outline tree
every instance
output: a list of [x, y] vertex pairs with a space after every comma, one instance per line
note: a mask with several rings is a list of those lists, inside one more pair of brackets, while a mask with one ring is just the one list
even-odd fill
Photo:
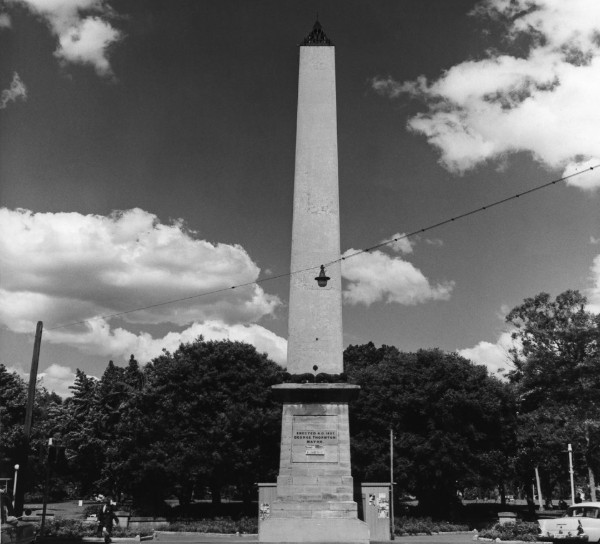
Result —
[[534, 473], [536, 466], [539, 470], [543, 497], [551, 498], [556, 487], [559, 487], [559, 497], [563, 498], [569, 495], [569, 479], [566, 444], [573, 443], [577, 449], [578, 443], [577, 433], [572, 424], [572, 415], [570, 409], [563, 409], [553, 406], [542, 407], [532, 412], [518, 414], [517, 442], [518, 446], [515, 458], [515, 469], [516, 477], [521, 483], [528, 497], [533, 500], [532, 487], [535, 483]]
[[74, 395], [66, 400], [66, 415], [61, 430], [76, 481], [79, 493], [85, 495], [98, 491], [117, 496], [126, 485], [122, 482], [122, 472], [115, 470], [121, 463], [119, 445], [128, 439], [130, 434], [122, 424], [122, 420], [132, 420], [127, 414], [130, 403], [144, 383], [143, 373], [132, 354], [128, 367], [123, 368], [109, 362], [100, 380], [88, 376], [81, 370], [77, 370], [74, 384], [70, 387]]
[[526, 408], [534, 408], [546, 403], [596, 403], [599, 397], [597, 386], [600, 381], [600, 375], [596, 369], [600, 352], [600, 317], [586, 310], [587, 299], [577, 291], [570, 290], [558, 295], [553, 302], [547, 293], [541, 293], [535, 297], [525, 299], [524, 303], [516, 307], [505, 318], [515, 329], [511, 336], [521, 345], [512, 349], [511, 353], [515, 368], [510, 375], [511, 381], [519, 385], [523, 399], [522, 406]]
[[14, 372], [9, 372], [4, 365], [0, 363], [0, 465], [9, 471], [1, 473], [2, 477], [12, 477], [12, 467], [20, 458], [23, 446], [23, 429], [27, 399], [27, 388], [25, 382]]
[[421, 350], [416, 353], [403, 353], [392, 347], [384, 346], [378, 349], [371, 344], [364, 346], [350, 346], [345, 353], [346, 370], [351, 380], [361, 386], [361, 394], [351, 407], [353, 473], [361, 480], [387, 480], [389, 473], [388, 437], [390, 428], [394, 430], [395, 476], [400, 488], [415, 494], [423, 512], [436, 516], [449, 516], [456, 503], [457, 492], [466, 486], [500, 484], [505, 475], [514, 439], [514, 401], [508, 386], [488, 374], [484, 367], [475, 365], [456, 354], [446, 354], [439, 350]]
[[19, 474], [20, 485], [30, 491], [40, 491], [46, 464], [45, 454], [47, 450], [48, 436], [52, 436], [61, 417], [62, 409], [62, 400], [54, 393], [50, 393], [38, 384], [36, 386], [32, 418], [33, 424], [29, 443], [26, 442], [23, 432], [28, 394], [28, 387], [24, 380], [15, 372], [9, 372], [4, 365], [0, 364], [0, 465], [3, 471], [0, 476], [12, 478], [14, 465], [18, 463], [21, 467]]
[[[600, 427], [600, 317], [586, 310], [587, 299], [577, 291], [569, 290], [558, 295], [553, 301], [547, 292], [527, 299], [508, 314], [505, 320], [515, 328], [512, 336], [518, 345], [510, 351], [515, 367], [508, 377], [515, 386], [519, 397], [520, 422], [526, 431], [520, 447], [520, 462], [531, 474], [536, 466], [542, 466], [548, 474], [560, 472], [556, 467], [564, 465], [566, 441], [578, 443], [580, 450], [585, 452], [592, 497], [595, 501], [595, 472], [599, 465]], [[529, 437], [538, 433], [540, 440], [537, 447], [527, 446]], [[553, 487], [552, 478], [546, 477], [551, 492]], [[560, 446], [555, 442], [558, 435], [563, 441]]]
[[272, 399], [270, 386], [281, 381], [282, 369], [250, 345], [238, 342], [222, 341], [205, 342], [201, 337], [194, 342], [181, 345], [173, 354], [166, 352], [147, 365], [144, 370], [145, 385], [133, 399], [120, 422], [121, 438], [119, 444], [121, 464], [114, 470], [127, 475], [128, 491], [141, 508], [155, 510], [167, 493], [176, 493], [182, 505], [189, 503], [193, 488], [210, 487], [214, 502], [220, 501], [221, 490], [227, 485], [234, 485], [247, 501], [255, 494], [255, 482], [274, 477], [279, 454], [280, 406]]
[[145, 377], [133, 353], [126, 368], [116, 367], [111, 360], [99, 384], [96, 395], [102, 423], [101, 430], [105, 448], [105, 459], [99, 482], [100, 487], [115, 496], [119, 496], [128, 487], [126, 471], [122, 468], [131, 454], [132, 445], [131, 437], [135, 430], [140, 414], [134, 410], [139, 397], [142, 393], [145, 385]]
[[[38, 384], [35, 397], [29, 452], [29, 461], [27, 465], [27, 473], [28, 482], [25, 488], [37, 495], [42, 494], [49, 454], [48, 439], [52, 437], [60, 440], [62, 433], [62, 425], [65, 419], [65, 409], [61, 398], [55, 392], [49, 392]], [[71, 474], [67, 469], [66, 462], [63, 449], [60, 454], [54, 461], [52, 466], [53, 474], [49, 489], [49, 497], [53, 499], [62, 499], [68, 494], [71, 487]]]
[[65, 416], [61, 430], [62, 438], [67, 449], [67, 455], [71, 460], [71, 466], [79, 494], [85, 496], [97, 491], [97, 482], [100, 477], [105, 458], [105, 444], [100, 434], [99, 423], [100, 419], [97, 398], [98, 380], [92, 377], [88, 377], [82, 370], [77, 369], [74, 384], [69, 388], [73, 391], [73, 395], [65, 400]]

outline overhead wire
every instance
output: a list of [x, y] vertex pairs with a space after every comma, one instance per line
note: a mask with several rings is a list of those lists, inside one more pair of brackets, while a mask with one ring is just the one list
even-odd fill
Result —
[[104, 315], [52, 327], [46, 330], [50, 331], [65, 328], [100, 320], [104, 320], [146, 310], [230, 291], [240, 288], [263, 283], [313, 270], [318, 270], [322, 264], [326, 267], [374, 250], [429, 231], [490, 209], [521, 197], [541, 190], [600, 167], [600, 163], [575, 173], [545, 183], [524, 191], [452, 217], [426, 227], [383, 241], [371, 246], [340, 257], [329, 262], [316, 264], [305, 268], [268, 276], [248, 282], [237, 284], [232, 286], [204, 292], [189, 296], [157, 303], [146, 306]]
[[505, 203], [548, 187], [594, 169], [600, 167], [600, 163], [581, 171], [545, 183], [527, 190], [480, 207], [442, 221], [424, 228], [419, 229], [388, 240], [383, 241], [367, 248], [359, 250], [351, 254], [339, 258], [329, 262], [325, 266], [336, 263], [399, 241], [405, 239], [421, 234], [442, 226], [481, 212]]

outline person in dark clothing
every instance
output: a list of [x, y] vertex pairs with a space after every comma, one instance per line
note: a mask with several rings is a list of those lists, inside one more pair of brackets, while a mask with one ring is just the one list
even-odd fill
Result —
[[16, 518], [13, 517], [14, 515], [12, 495], [9, 491], [4, 491], [0, 490], [0, 499], [1, 519], [2, 523], [16, 523]]
[[110, 497], [107, 497], [105, 504], [101, 508], [98, 514], [99, 527], [99, 531], [104, 538], [105, 544], [109, 544], [111, 541], [111, 537], [113, 526], [113, 520], [116, 524], [120, 523], [116, 515]]

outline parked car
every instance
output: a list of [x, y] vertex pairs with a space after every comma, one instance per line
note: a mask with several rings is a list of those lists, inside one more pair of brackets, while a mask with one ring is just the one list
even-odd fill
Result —
[[539, 520], [539, 540], [549, 541], [553, 542], [560, 541], [569, 541], [600, 542], [600, 502], [584, 502], [568, 507], [564, 517]]

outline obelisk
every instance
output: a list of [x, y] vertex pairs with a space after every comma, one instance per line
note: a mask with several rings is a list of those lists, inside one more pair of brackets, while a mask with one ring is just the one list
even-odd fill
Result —
[[319, 287], [315, 279], [320, 269], [314, 266], [339, 260], [340, 254], [340, 234], [335, 64], [334, 48], [317, 21], [313, 30], [300, 46], [295, 169], [291, 267], [288, 338], [287, 372], [297, 374], [313, 372], [314, 365], [318, 365], [318, 372], [337, 374], [343, 372], [342, 305], [340, 263], [328, 265], [325, 271], [330, 278], [325, 287]]
[[[288, 356], [288, 372], [293, 375], [325, 373], [334, 375], [343, 373], [342, 303], [340, 261], [340, 235], [335, 66], [335, 49], [317, 20], [311, 32], [300, 45], [296, 148], [289, 313]], [[353, 482], [350, 466], [350, 439], [347, 403], [358, 394], [358, 386], [342, 383], [288, 383], [274, 386], [273, 391], [283, 404], [280, 465], [277, 483], [277, 498], [270, 506], [270, 516], [260, 524], [259, 542], [342, 542], [367, 544], [369, 540], [368, 526], [357, 518], [357, 505], [353, 500]]]

